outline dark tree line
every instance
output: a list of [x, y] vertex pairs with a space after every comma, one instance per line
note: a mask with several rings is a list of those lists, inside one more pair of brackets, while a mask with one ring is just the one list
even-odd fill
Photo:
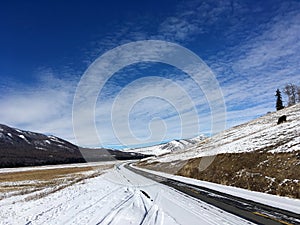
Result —
[[[294, 84], [288, 84], [284, 87], [283, 92], [287, 97], [288, 101], [288, 102], [287, 106], [291, 106], [297, 104], [295, 103], [300, 103], [300, 87]], [[277, 89], [276, 92], [275, 96], [277, 97], [276, 104], [276, 109], [279, 110], [283, 109], [284, 107], [282, 99], [282, 97], [281, 93], [279, 89]]]

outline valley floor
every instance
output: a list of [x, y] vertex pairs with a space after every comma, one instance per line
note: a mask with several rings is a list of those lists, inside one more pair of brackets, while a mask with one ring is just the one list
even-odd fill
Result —
[[111, 169], [106, 169], [104, 174], [83, 180], [46, 195], [39, 198], [27, 199], [29, 193], [22, 195], [14, 195], [8, 196], [0, 200], [0, 224], [123, 224], [227, 224], [252, 224], [250, 222], [205, 203], [183, 194], [171, 188], [155, 182], [134, 173], [123, 167], [123, 165], [117, 164]]

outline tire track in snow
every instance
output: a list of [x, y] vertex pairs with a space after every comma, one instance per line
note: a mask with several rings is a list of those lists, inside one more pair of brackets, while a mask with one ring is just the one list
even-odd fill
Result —
[[103, 201], [118, 191], [119, 191], [123, 188], [122, 187], [118, 187], [107, 194], [101, 197], [95, 201], [91, 203], [90, 201], [86, 202], [89, 204], [83, 208], [82, 208], [78, 211], [77, 212], [78, 206], [79, 205], [74, 205], [68, 210], [73, 212], [71, 216], [69, 213], [65, 219], [60, 218], [60, 221], [64, 221], [61, 223], [66, 225], [69, 224], [71, 224], [77, 217], [81, 218], [84, 213], [91, 208], [98, 207], [96, 206], [104, 207], [103, 203]]
[[[153, 202], [156, 202], [158, 196], [157, 194], [154, 200], [152, 200], [152, 204], [150, 208], [147, 212], [140, 224], [143, 225], [163, 225], [164, 223], [164, 214], [160, 208]], [[143, 201], [143, 198], [142, 199]]]
[[[48, 218], [54, 218], [54, 224], [56, 220], [58, 224], [62, 222], [63, 220], [63, 224], [68, 224], [72, 223], [73, 220], [81, 216], [85, 211], [101, 202], [115, 193], [119, 190], [123, 188], [124, 187], [118, 187], [101, 197], [92, 202], [91, 201], [87, 201], [86, 197], [79, 191], [77, 195], [71, 197], [73, 198], [69, 199], [68, 199], [63, 203], [56, 204], [56, 201], [53, 201], [49, 202], [49, 205], [46, 210], [40, 211], [39, 206], [40, 205], [36, 205], [33, 209], [32, 207], [27, 213], [28, 215], [32, 215], [32, 219], [28, 219], [26, 222], [30, 224], [32, 222], [38, 221], [40, 223], [47, 223]], [[66, 212], [72, 212], [71, 214], [69, 213], [59, 216], [59, 218], [55, 218], [58, 213], [63, 211]], [[73, 202], [76, 198], [76, 202], [81, 202], [80, 206], [79, 204], [69, 206], [68, 202]]]
[[128, 196], [109, 210], [109, 211], [101, 220], [96, 223], [97, 225], [102, 224], [113, 224], [112, 222], [115, 220], [118, 213], [127, 206], [131, 204], [132, 202], [133, 196], [134, 198], [134, 193], [132, 193], [132, 194]]
[[132, 195], [125, 199], [121, 202], [116, 205], [112, 208], [110, 210], [97, 224], [102, 224], [100, 225], [106, 224], [117, 225], [121, 224], [123, 225], [127, 224], [154, 225], [159, 224], [163, 225], [163, 212], [159, 211], [158, 205], [156, 205], [148, 198], [143, 194], [140, 189], [136, 188], [131, 189]]

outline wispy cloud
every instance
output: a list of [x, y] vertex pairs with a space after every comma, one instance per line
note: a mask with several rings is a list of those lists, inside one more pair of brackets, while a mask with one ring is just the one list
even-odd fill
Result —
[[74, 140], [72, 132], [72, 101], [76, 86], [76, 82], [57, 78], [50, 70], [44, 70], [39, 72], [39, 82], [31, 86], [25, 86], [21, 84], [7, 83], [3, 88], [2, 94], [0, 98], [0, 106], [2, 110], [0, 112], [1, 122], [11, 126], [34, 131], [53, 134], [67, 139], [72, 141]]
[[[141, 144], [138, 139], [132, 137], [132, 133], [138, 134], [140, 138], [145, 140], [149, 135], [149, 130], [144, 127], [152, 126], [151, 121], [156, 121], [153, 125], [154, 131], [150, 131], [151, 134], [155, 135], [155, 140], [150, 138], [148, 142], [161, 141], [167, 138], [187, 138], [198, 134], [199, 130], [198, 113], [205, 108], [203, 107], [198, 112], [198, 107], [202, 106], [207, 98], [210, 103], [219, 101], [220, 94], [218, 91], [218, 87], [209, 69], [193, 54], [188, 51], [173, 44], [171, 45], [165, 42], [149, 41], [126, 45], [107, 53], [104, 57], [97, 60], [87, 72], [82, 79], [77, 94], [74, 111], [75, 125], [79, 140], [83, 144], [97, 144], [97, 139], [93, 133], [85, 129], [94, 129], [93, 120], [88, 119], [93, 116], [93, 109], [95, 98], [101, 89], [100, 99], [105, 99], [99, 104], [102, 109], [95, 112], [100, 120], [97, 125], [102, 128], [98, 133], [101, 138], [106, 134], [108, 140], [115, 139], [122, 139], [121, 143], [127, 145], [132, 145]], [[103, 83], [108, 82], [113, 72], [118, 70], [119, 66], [122, 66], [136, 62], [145, 61], [149, 61], [165, 62], [176, 66], [192, 75], [192, 80], [187, 74], [183, 80], [181, 70], [181, 79], [177, 82], [176, 77], [180, 77], [178, 73], [169, 74], [171, 79], [160, 77], [158, 71], [153, 70], [143, 64], [142, 69], [146, 68], [147, 76], [142, 78], [134, 72], [136, 72], [132, 67], [122, 72], [125, 74], [117, 74], [117, 79], [123, 84], [116, 89], [123, 88], [120, 92], [114, 93], [110, 89], [106, 89], [109, 95], [102, 88]], [[147, 104], [139, 104], [139, 108], [134, 110], [134, 105], [147, 98]], [[169, 125], [166, 134], [161, 131], [164, 124]], [[126, 80], [127, 75], [133, 72], [136, 77]], [[137, 131], [132, 130], [129, 126], [130, 122], [135, 122], [134, 124]], [[167, 104], [157, 104], [157, 98], [167, 102]], [[160, 124], [157, 119], [163, 120], [165, 122]], [[159, 64], [154, 64], [160, 67], [166, 68]], [[113, 81], [110, 88], [113, 89], [114, 83]], [[196, 100], [190, 97], [196, 96]], [[209, 105], [214, 109], [214, 105]], [[86, 117], [89, 113], [91, 117]], [[178, 114], [177, 118], [173, 114]], [[101, 97], [102, 94], [107, 98]], [[201, 95], [202, 99], [198, 99]], [[172, 131], [171, 135], [168, 131]]]
[[[220, 1], [190, 1], [180, 4], [169, 14], [154, 21], [150, 18], [132, 21], [125, 21], [120, 24], [112, 25], [113, 29], [105, 35], [95, 36], [95, 39], [87, 49], [83, 49], [84, 60], [87, 66], [106, 51], [125, 43], [148, 39], [159, 39], [179, 43], [187, 46], [205, 60], [215, 73], [222, 88], [227, 108], [227, 119], [229, 127], [254, 118], [275, 109], [275, 90], [290, 82], [299, 84], [300, 72], [299, 66], [300, 58], [300, 24], [300, 3], [296, 1], [280, 1], [254, 4], [246, 1]], [[121, 109], [135, 102], [131, 109], [129, 119], [134, 135], [143, 140], [152, 134], [161, 133], [167, 127], [164, 139], [180, 138], [180, 118], [178, 114], [186, 118], [194, 118], [191, 102], [196, 107], [201, 132], [209, 133], [211, 126], [210, 122], [211, 118], [208, 100], [202, 90], [185, 73], [180, 73], [173, 68], [159, 67], [153, 70], [153, 64], [145, 63], [130, 66], [115, 74], [115, 78], [108, 82], [99, 96], [96, 108], [96, 118], [98, 133], [105, 145], [114, 145], [119, 143], [115, 137], [110, 110], [120, 91], [127, 85], [136, 79], [145, 76], [160, 76], [173, 81], [186, 92], [181, 92], [170, 83], [158, 82], [154, 79], [144, 79], [148, 82], [132, 83], [130, 90], [124, 91], [115, 111], [114, 119], [118, 128], [119, 135], [129, 143], [130, 138], [127, 131], [128, 121], [121, 119], [127, 116]], [[4, 123], [25, 129], [54, 134], [75, 142], [72, 130], [72, 105], [74, 95], [80, 76], [60, 76], [48, 69], [40, 71], [39, 81], [31, 86], [14, 85], [12, 80], [0, 85], [5, 94], [0, 97], [0, 117]], [[151, 96], [155, 93], [178, 103], [180, 107], [176, 108], [166, 101], [155, 97], [147, 98], [142, 101], [136, 101], [146, 95]], [[193, 136], [194, 128], [193, 119], [183, 125], [188, 135]], [[82, 126], [83, 132], [87, 132]], [[187, 95], [191, 100], [187, 100]]]
[[[147, 77], [136, 81], [128, 85], [120, 92], [116, 98], [107, 99], [99, 102], [96, 115], [97, 115], [100, 134], [106, 133], [105, 143], [116, 143], [116, 136], [124, 142], [132, 145], [141, 144], [138, 139], [142, 142], [157, 142], [164, 139], [180, 138], [183, 134], [187, 137], [194, 136], [199, 132], [198, 115], [196, 111], [194, 99], [192, 100], [182, 85], [181, 87], [173, 81], [164, 79], [157, 77]], [[167, 129], [163, 128], [162, 124], [159, 120], [163, 122]], [[132, 137], [133, 134], [137, 139]]]
[[[236, 115], [236, 117], [229, 116], [229, 125], [240, 123], [266, 113], [275, 109], [275, 100], [274, 93], [277, 88], [283, 88], [286, 83], [298, 83], [300, 76], [299, 65], [300, 57], [299, 53], [300, 47], [300, 41], [299, 36], [300, 30], [300, 26], [298, 22], [300, 18], [300, 6], [297, 1], [292, 3], [280, 3], [278, 8], [274, 16], [268, 17], [267, 21], [254, 29], [250, 32], [246, 32], [247, 36], [243, 36], [245, 39], [224, 51], [220, 51], [217, 55], [211, 57], [207, 62], [216, 73], [222, 87], [228, 111], [228, 115]], [[240, 30], [240, 23], [235, 27], [231, 27], [232, 31]], [[231, 35], [238, 35], [236, 32]]]
[[177, 10], [174, 15], [166, 18], [160, 24], [156, 38], [168, 41], [183, 43], [193, 40], [200, 34], [206, 34], [210, 32], [214, 29], [218, 28], [219, 24], [231, 11], [232, 6], [230, 2], [224, 1], [190, 1], [185, 3], [177, 5]]

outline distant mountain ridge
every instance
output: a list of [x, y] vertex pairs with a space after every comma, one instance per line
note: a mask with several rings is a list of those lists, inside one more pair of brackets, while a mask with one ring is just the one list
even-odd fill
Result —
[[28, 131], [21, 130], [0, 124], [0, 168], [7, 167], [30, 166], [52, 164], [79, 163], [89, 161], [101, 161], [129, 159], [138, 159], [146, 157], [138, 153], [124, 152], [116, 150], [100, 148], [91, 149], [85, 148], [81, 148], [67, 141], [57, 137]]
[[150, 146], [149, 147], [135, 148], [123, 150], [125, 152], [134, 152], [143, 154], [148, 155], [153, 155], [158, 156], [169, 153], [186, 149], [187, 148], [193, 146], [193, 145], [206, 139], [206, 136], [202, 135], [199, 135], [199, 136], [189, 139], [173, 140], [169, 142], [162, 144]]
[[47, 147], [54, 145], [57, 147], [62, 148], [66, 151], [70, 152], [74, 152], [76, 151], [78, 147], [60, 138], [50, 135], [46, 135], [38, 133], [27, 131], [21, 130], [4, 125], [0, 124], [0, 143], [3, 147], [3, 144], [10, 145], [20, 146], [27, 145], [31, 145], [35, 147], [37, 149], [43, 150], [47, 150]]

